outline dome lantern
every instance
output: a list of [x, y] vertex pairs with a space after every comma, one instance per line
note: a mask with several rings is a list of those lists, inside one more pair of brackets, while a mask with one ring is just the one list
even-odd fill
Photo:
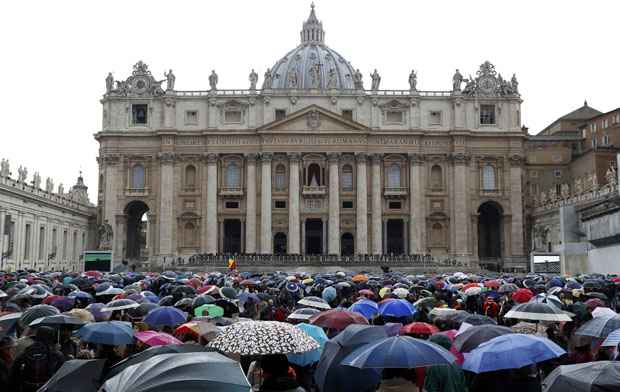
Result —
[[317, 18], [315, 12], [315, 6], [313, 2], [311, 5], [311, 11], [308, 19], [303, 23], [303, 27], [301, 33], [301, 45], [313, 44], [317, 44], [321, 45], [324, 44], [324, 36], [325, 34], [323, 29], [322, 24]]

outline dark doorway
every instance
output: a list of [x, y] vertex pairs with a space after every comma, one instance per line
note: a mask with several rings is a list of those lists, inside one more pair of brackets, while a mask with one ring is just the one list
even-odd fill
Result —
[[241, 221], [238, 219], [225, 219], [224, 222], [224, 233], [223, 252], [230, 254], [236, 254], [241, 253]]
[[323, 253], [323, 223], [321, 219], [307, 219], [305, 222], [305, 237], [306, 254], [311, 255], [317, 255]]
[[321, 179], [321, 169], [319, 165], [315, 163], [313, 163], [309, 165], [308, 170], [308, 177], [306, 183], [307, 186], [319, 186], [322, 184]]
[[132, 260], [140, 259], [147, 256], [146, 254], [147, 242], [147, 226], [148, 228], [147, 214], [149, 207], [143, 201], [132, 201], [127, 205], [125, 209], [127, 228], [126, 254], [125, 255], [127, 259]]
[[387, 221], [387, 230], [386, 253], [389, 254], [399, 255], [404, 254], [404, 224], [403, 220], [399, 219], [392, 219]]
[[501, 206], [494, 202], [485, 202], [478, 209], [479, 216], [478, 229], [478, 253], [479, 259], [497, 259], [502, 257], [501, 252], [502, 212]]
[[287, 235], [281, 232], [279, 232], [275, 234], [274, 239], [274, 254], [277, 255], [283, 255], [287, 253]]
[[341, 237], [341, 254], [344, 256], [352, 256], [354, 253], [354, 238], [352, 234], [350, 233], [344, 233]]

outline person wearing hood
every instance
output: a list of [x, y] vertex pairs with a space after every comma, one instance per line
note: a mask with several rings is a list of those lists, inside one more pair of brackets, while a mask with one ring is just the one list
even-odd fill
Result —
[[306, 390], [300, 386], [297, 381], [294, 373], [290, 367], [286, 355], [281, 354], [264, 356], [261, 361], [261, 365], [263, 376], [263, 381], [259, 391], [262, 392], [306, 392]]
[[[453, 363], [448, 365], [437, 365], [427, 368], [424, 381], [424, 390], [428, 392], [467, 392], [467, 386], [463, 370], [457, 365]], [[437, 334], [430, 337], [428, 340], [439, 345], [447, 350], [450, 350], [452, 343], [448, 337], [444, 335]]]

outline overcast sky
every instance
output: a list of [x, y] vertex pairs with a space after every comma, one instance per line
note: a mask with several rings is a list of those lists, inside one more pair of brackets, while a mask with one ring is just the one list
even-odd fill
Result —
[[[206, 90], [211, 69], [218, 71], [220, 88], [248, 88], [248, 72], [254, 67], [261, 77], [265, 70], [300, 43], [299, 32], [309, 13], [310, 0], [110, 1], [50, 1], [4, 0], [0, 5], [0, 74], [2, 78], [0, 101], [0, 157], [9, 157], [14, 177], [20, 164], [29, 167], [29, 179], [36, 169], [40, 172], [44, 183], [47, 176], [65, 184], [65, 189], [74, 183], [80, 168], [84, 172], [91, 200], [95, 202], [98, 146], [92, 135], [100, 129], [101, 119], [100, 99], [105, 89], [104, 78], [110, 70], [117, 79], [126, 79], [137, 60], [146, 61], [156, 78], [163, 79], [164, 69], [172, 68], [177, 78], [175, 87], [180, 90]], [[406, 89], [410, 68], [417, 69], [419, 90], [449, 90], [455, 68], [459, 68], [464, 76], [473, 75], [483, 61], [490, 60], [505, 78], [517, 73], [523, 100], [522, 121], [534, 134], [556, 118], [582, 105], [584, 100], [603, 112], [620, 106], [618, 79], [620, 1], [552, 1], [440, 1], [316, 0], [316, 12], [326, 32], [326, 43], [362, 71], [368, 87], [370, 72], [376, 67], [382, 77], [382, 89]]]

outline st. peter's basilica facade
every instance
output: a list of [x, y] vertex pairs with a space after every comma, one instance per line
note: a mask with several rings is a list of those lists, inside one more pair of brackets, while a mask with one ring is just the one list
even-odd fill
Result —
[[407, 90], [381, 90], [379, 73], [375, 70], [366, 82], [357, 68], [324, 43], [324, 29], [312, 10], [301, 32], [301, 43], [266, 71], [260, 83], [253, 69], [249, 78], [249, 90], [221, 90], [215, 70], [209, 75], [210, 91], [178, 91], [172, 69], [165, 74], [166, 81], [158, 81], [143, 62], [136, 63], [129, 78], [115, 82], [111, 73], [106, 80], [107, 91], [102, 100], [104, 124], [95, 137], [100, 142], [99, 169], [98, 222], [113, 232], [112, 248], [115, 260], [147, 259], [152, 262], [198, 254], [279, 254], [310, 255], [425, 254], [472, 263], [502, 263], [506, 267], [525, 264], [522, 179], [525, 133], [521, 128], [520, 111], [521, 100], [516, 78], [504, 79], [488, 61], [483, 63], [473, 77], [465, 78], [456, 70], [449, 91], [417, 91], [417, 73], [410, 73]]

